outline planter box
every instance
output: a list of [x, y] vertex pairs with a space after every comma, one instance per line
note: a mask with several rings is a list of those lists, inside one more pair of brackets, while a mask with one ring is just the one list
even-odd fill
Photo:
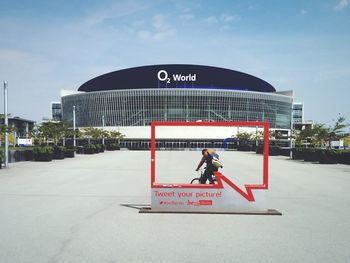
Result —
[[105, 149], [101, 147], [100, 149], [99, 147], [99, 152], [104, 152], [105, 150]]
[[64, 159], [65, 157], [65, 153], [62, 151], [55, 152], [55, 150], [52, 155], [52, 159]]
[[280, 155], [280, 148], [274, 147], [270, 147], [269, 150], [269, 156], [276, 156]]
[[67, 150], [64, 152], [64, 156], [67, 158], [74, 158], [75, 156], [75, 151], [73, 150]]
[[340, 163], [345, 164], [346, 164], [350, 165], [350, 152], [341, 152], [340, 161]]
[[335, 150], [324, 150], [319, 152], [319, 160], [320, 164], [337, 164], [339, 161], [340, 163], [340, 158], [341, 156], [339, 151]]
[[302, 149], [295, 148], [293, 149], [292, 150], [292, 159], [295, 160], [304, 160], [304, 153]]
[[84, 148], [84, 154], [95, 154], [96, 152], [95, 153], [96, 149], [94, 148]]
[[237, 146], [237, 150], [240, 151], [252, 151], [252, 146], [250, 145], [245, 144], [241, 144]]
[[106, 145], [106, 150], [109, 151], [113, 151], [116, 149], [112, 146], [114, 145]]
[[304, 161], [309, 162], [318, 162], [319, 160], [319, 155], [318, 151], [307, 151], [309, 152], [304, 152]]
[[79, 154], [84, 154], [84, 147], [83, 146], [79, 146], [77, 147], [76, 148], [76, 153]]
[[264, 148], [262, 146], [258, 146], [255, 151], [257, 155], [258, 154], [263, 154], [263, 152]]
[[106, 146], [106, 150], [111, 151], [120, 150], [120, 146], [119, 145], [114, 143], [115, 144], [107, 144]]
[[25, 150], [24, 153], [24, 160], [27, 161], [32, 161], [34, 158], [33, 150]]
[[36, 161], [43, 162], [47, 162], [52, 161], [52, 154], [44, 153], [35, 153], [34, 156], [34, 160]]
[[290, 149], [288, 148], [282, 148], [284, 149], [280, 148], [279, 151], [279, 155], [285, 156], [288, 157], [290, 156]]

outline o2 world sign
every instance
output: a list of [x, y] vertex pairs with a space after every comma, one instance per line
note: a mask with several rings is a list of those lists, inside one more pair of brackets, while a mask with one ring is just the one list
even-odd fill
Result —
[[[265, 195], [268, 188], [268, 167], [269, 145], [269, 123], [265, 122], [151, 122], [151, 210], [157, 212], [209, 212], [232, 213], [264, 213], [268, 210]], [[241, 188], [222, 173], [216, 171], [215, 175], [217, 182], [216, 184], [189, 184], [161, 183], [156, 181], [156, 126], [219, 126], [258, 127], [263, 127], [264, 131], [263, 173], [261, 184], [246, 184]]]
[[157, 74], [157, 76], [158, 80], [167, 83], [171, 83], [172, 81], [179, 82], [179, 81], [186, 82], [195, 82], [197, 78], [197, 75], [195, 74], [190, 74], [186, 75], [178, 74], [179, 73], [169, 75], [167, 71], [165, 70], [159, 70]]

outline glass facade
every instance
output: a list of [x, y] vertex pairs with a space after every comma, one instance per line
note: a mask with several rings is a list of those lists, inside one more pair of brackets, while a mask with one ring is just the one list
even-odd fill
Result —
[[271, 128], [290, 129], [292, 105], [292, 97], [287, 96], [274, 93], [267, 93], [246, 91], [199, 89], [184, 89], [173, 88], [169, 89], [151, 89], [117, 90], [81, 93], [62, 97], [62, 101], [63, 119], [72, 127], [73, 107], [75, 105], [76, 127], [95, 127], [102, 126], [102, 116], [104, 116], [106, 126], [147, 126], [152, 121], [256, 121], [266, 121], [270, 123]]
[[60, 102], [52, 102], [51, 105], [52, 116], [52, 120], [57, 121], [61, 121], [62, 119], [62, 106]]

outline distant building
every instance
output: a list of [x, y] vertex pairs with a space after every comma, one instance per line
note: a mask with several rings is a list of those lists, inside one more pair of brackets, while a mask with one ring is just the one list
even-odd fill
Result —
[[[14, 130], [11, 136], [9, 137], [12, 137], [12, 143], [10, 140], [10, 144], [18, 144], [19, 139], [28, 139], [30, 133], [33, 129], [35, 124], [35, 121], [30, 120], [21, 118], [16, 116], [17, 117], [9, 117], [8, 120], [8, 126], [14, 128], [13, 130]], [[0, 119], [0, 124], [4, 124], [4, 116], [2, 115]]]
[[138, 127], [138, 130], [149, 129], [150, 121], [265, 121], [270, 123], [270, 128], [289, 130], [291, 125], [292, 92], [277, 92], [275, 88], [265, 81], [249, 74], [228, 69], [198, 65], [169, 64], [167, 65], [153, 65], [119, 70], [102, 75], [88, 81], [80, 86], [77, 93], [61, 97], [63, 118], [69, 125], [73, 127], [73, 107], [75, 105], [76, 127], [101, 127], [103, 116], [105, 120], [105, 126], [112, 127]]
[[304, 107], [303, 103], [299, 102], [294, 102], [293, 105], [293, 111], [292, 116], [293, 114], [293, 118], [292, 120], [293, 124], [303, 123], [304, 121]]
[[[291, 123], [293, 95], [293, 91], [277, 91], [272, 85], [261, 79], [245, 73], [229, 69], [199, 65], [168, 64], [164, 65], [153, 65], [124, 69], [97, 76], [80, 86], [77, 92], [62, 92], [61, 96], [63, 120], [71, 127], [73, 127], [73, 106], [74, 108], [75, 124], [77, 128], [92, 127], [103, 127], [107, 130], [117, 130], [126, 135], [124, 142], [130, 142], [133, 147], [140, 147], [144, 144], [149, 146], [150, 130], [149, 124], [153, 121], [213, 122], [256, 121], [269, 122], [271, 129], [287, 133], [291, 128]], [[204, 132], [184, 133], [180, 127], [178, 132], [173, 129], [163, 136], [169, 144], [187, 140], [188, 144], [210, 142], [210, 144], [197, 144], [198, 147], [212, 147], [216, 139], [222, 143], [222, 138], [230, 137], [236, 133], [230, 128], [217, 127], [214, 131], [208, 128]], [[256, 132], [255, 127], [247, 127], [247, 131]]]
[[52, 111], [51, 117], [53, 121], [62, 121], [62, 106], [61, 102], [51, 102], [51, 113]]
[[304, 116], [304, 104], [300, 102], [294, 102], [293, 104], [292, 121], [293, 129], [299, 130], [303, 130], [309, 127], [312, 128], [313, 124], [313, 121], [307, 120], [309, 121], [305, 121]]

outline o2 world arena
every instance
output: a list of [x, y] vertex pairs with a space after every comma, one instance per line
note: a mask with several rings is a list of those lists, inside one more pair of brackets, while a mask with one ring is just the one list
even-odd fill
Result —
[[[62, 93], [62, 112], [64, 121], [73, 127], [73, 106], [75, 106], [75, 115], [76, 127], [105, 127], [105, 129], [117, 129], [126, 135], [126, 138], [143, 139], [150, 138], [150, 121], [183, 121], [187, 122], [212, 121], [268, 121], [272, 129], [289, 130], [291, 126], [291, 118], [293, 98], [291, 91], [277, 92], [274, 87], [265, 81], [254, 76], [233, 70], [215, 67], [198, 65], [167, 64], [165, 65], [154, 65], [131, 68], [116, 71], [99, 76], [88, 81], [79, 87], [78, 92]], [[188, 133], [186, 137], [191, 137]]]

